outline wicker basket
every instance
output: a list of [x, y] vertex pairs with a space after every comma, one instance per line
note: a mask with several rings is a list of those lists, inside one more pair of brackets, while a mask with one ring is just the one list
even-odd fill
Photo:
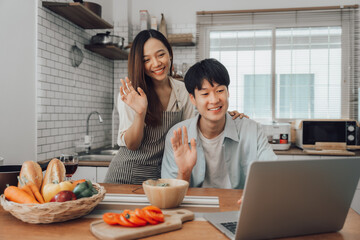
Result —
[[94, 188], [98, 190], [98, 194], [92, 196], [87, 198], [81, 198], [76, 200], [64, 202], [52, 202], [41, 204], [21, 204], [6, 200], [4, 194], [1, 195], [0, 202], [4, 209], [5, 210], [10, 212], [14, 216], [24, 222], [36, 224], [41, 223], [45, 223], [62, 222], [73, 219], [81, 217], [87, 214], [93, 210], [103, 199], [106, 191], [103, 187], [96, 183], [93, 183]]

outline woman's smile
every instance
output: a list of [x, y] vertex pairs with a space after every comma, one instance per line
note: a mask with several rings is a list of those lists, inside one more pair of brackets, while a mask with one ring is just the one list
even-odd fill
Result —
[[166, 67], [165, 66], [163, 67], [152, 71], [154, 74], [159, 75], [163, 74], [165, 71]]

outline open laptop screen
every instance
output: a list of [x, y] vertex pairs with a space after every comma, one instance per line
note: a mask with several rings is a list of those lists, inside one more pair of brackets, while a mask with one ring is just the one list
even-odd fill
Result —
[[[236, 229], [235, 239], [266, 239], [338, 231], [342, 228], [349, 210], [360, 176], [360, 158], [344, 158], [340, 159], [299, 160], [255, 162], [251, 165], [245, 186], [242, 204], [239, 211], [236, 215], [238, 221]], [[216, 218], [220, 220], [219, 212]]]

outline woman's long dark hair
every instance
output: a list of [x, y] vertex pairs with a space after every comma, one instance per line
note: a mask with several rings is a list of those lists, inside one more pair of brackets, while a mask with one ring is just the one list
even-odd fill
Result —
[[152, 30], [144, 30], [138, 33], [133, 42], [130, 52], [128, 62], [128, 74], [133, 86], [137, 90], [138, 86], [143, 89], [147, 97], [148, 105], [145, 121], [146, 124], [152, 126], [157, 126], [161, 125], [162, 121], [161, 120], [162, 108], [160, 108], [161, 104], [160, 100], [154, 89], [153, 83], [151, 78], [145, 74], [144, 59], [143, 60], [144, 48], [145, 43], [149, 38], [154, 38], [162, 42], [167, 49], [170, 55], [171, 62], [170, 69], [170, 77], [173, 64], [173, 52], [171, 47], [169, 43], [163, 34], [158, 31], [150, 29]]

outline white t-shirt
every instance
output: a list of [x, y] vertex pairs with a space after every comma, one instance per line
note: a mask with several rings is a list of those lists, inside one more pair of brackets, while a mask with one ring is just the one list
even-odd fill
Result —
[[[186, 89], [184, 82], [169, 77], [172, 89], [168, 105], [166, 111], [175, 112], [181, 111], [182, 108], [185, 108], [182, 116], [182, 120], [188, 119], [194, 116], [195, 114], [194, 106], [190, 102], [189, 94]], [[126, 146], [125, 142], [124, 137], [126, 131], [132, 124], [135, 118], [135, 111], [122, 101], [119, 93], [117, 104], [117, 106], [119, 117], [119, 128], [118, 133], [117, 142], [119, 146]]]
[[231, 189], [231, 184], [229, 174], [225, 164], [224, 153], [222, 146], [224, 138], [224, 131], [214, 138], [210, 139], [205, 138], [198, 128], [198, 135], [201, 141], [204, 152], [206, 164], [205, 178], [202, 187], [205, 188], [222, 188]]

